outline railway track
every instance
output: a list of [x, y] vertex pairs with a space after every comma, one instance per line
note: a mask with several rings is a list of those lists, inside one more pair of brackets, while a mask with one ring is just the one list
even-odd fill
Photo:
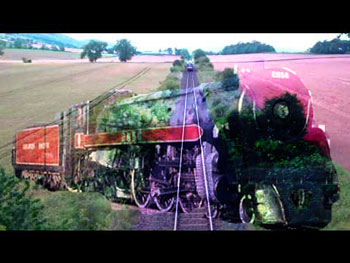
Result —
[[[195, 184], [195, 179], [193, 174], [189, 173], [183, 165], [185, 156], [185, 150], [186, 146], [184, 141], [185, 133], [185, 127], [195, 120], [200, 128], [199, 117], [202, 113], [197, 106], [197, 96], [195, 88], [199, 85], [195, 72], [184, 71], [181, 86], [185, 93], [177, 103], [175, 113], [175, 118], [179, 121], [178, 125], [182, 125], [182, 135], [181, 150], [179, 158], [177, 162], [178, 167], [177, 192], [174, 204], [171, 210], [165, 210], [161, 211], [151, 208], [156, 208], [156, 204], [150, 204], [150, 208], [139, 208], [139, 219], [137, 224], [131, 228], [134, 230], [168, 230], [185, 231], [189, 230], [196, 231], [207, 231], [218, 230], [222, 228], [222, 220], [215, 218], [217, 211], [215, 210], [216, 206], [211, 204], [209, 197], [208, 183], [206, 179], [206, 169], [204, 164], [198, 171], [203, 174], [205, 183], [201, 186], [196, 187], [206, 193], [206, 198], [197, 199], [196, 203], [192, 205], [192, 201], [184, 201], [183, 196], [181, 199], [180, 194], [183, 182], [187, 183], [191, 182]], [[201, 151], [202, 165], [204, 162], [204, 151], [201, 139], [197, 142], [197, 146]], [[231, 224], [230, 229], [237, 229], [237, 224]]]
[[[202, 230], [200, 231], [210, 230], [210, 231], [214, 230], [217, 226], [213, 224], [213, 217], [214, 212], [210, 204], [208, 186], [204, 162], [203, 146], [200, 138], [198, 146], [200, 147], [203, 166], [202, 170], [204, 178], [205, 184], [206, 200], [201, 200], [199, 207], [195, 208], [191, 211], [186, 211], [186, 213], [180, 213], [180, 209], [184, 211], [183, 206], [180, 200], [179, 196], [181, 180], [181, 176], [187, 176], [184, 174], [182, 175], [182, 150], [184, 146], [182, 141], [181, 152], [180, 157], [179, 176], [177, 190], [176, 206], [175, 211], [174, 226], [173, 230]], [[188, 114], [191, 107], [195, 109], [197, 124], [200, 127], [195, 89], [194, 88], [199, 85], [197, 78], [196, 73], [192, 71], [193, 72], [184, 71], [183, 79], [181, 88], [185, 90], [184, 104], [183, 111], [183, 117], [182, 122], [183, 128], [182, 135], [183, 139], [185, 130], [184, 128], [187, 124]]]

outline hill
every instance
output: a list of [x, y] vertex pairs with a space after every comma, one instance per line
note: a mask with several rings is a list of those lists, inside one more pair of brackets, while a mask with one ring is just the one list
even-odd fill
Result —
[[74, 39], [70, 37], [63, 34], [57, 33], [41, 34], [43, 33], [37, 34], [15, 33], [8, 33], [6, 34], [2, 34], [2, 37], [9, 39], [10, 38], [20, 38], [25, 39], [32, 40], [39, 43], [45, 44], [58, 45], [62, 45], [66, 47], [75, 48], [80, 48], [89, 40], [79, 41]]

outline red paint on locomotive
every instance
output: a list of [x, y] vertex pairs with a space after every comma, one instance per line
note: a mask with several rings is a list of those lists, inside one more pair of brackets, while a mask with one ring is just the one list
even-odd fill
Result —
[[16, 164], [37, 165], [42, 165], [59, 166], [59, 125], [54, 125], [52, 126], [44, 126], [32, 128], [28, 128], [23, 130], [16, 135]]
[[[183, 126], [178, 126], [176, 127], [164, 127], [147, 129], [135, 130], [127, 130], [118, 132], [110, 133], [101, 133], [85, 135], [78, 133], [75, 134], [75, 148], [103, 146], [107, 146], [124, 144], [139, 143], [167, 143], [182, 142], [182, 134]], [[203, 130], [200, 126], [198, 134], [198, 125], [186, 125], [184, 132], [184, 141], [186, 142], [197, 141], [203, 134]]]

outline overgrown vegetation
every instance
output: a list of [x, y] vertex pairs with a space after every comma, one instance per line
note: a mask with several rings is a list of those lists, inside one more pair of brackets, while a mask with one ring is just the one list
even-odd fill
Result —
[[237, 44], [233, 45], [225, 46], [221, 52], [221, 55], [236, 54], [261, 53], [274, 52], [276, 52], [273, 46], [259, 42], [260, 41], [254, 41], [245, 43], [240, 42]]
[[44, 212], [44, 208], [40, 201], [32, 197], [28, 193], [30, 186], [29, 181], [22, 182], [13, 176], [6, 174], [4, 170], [0, 166], [0, 229], [7, 230], [42, 230], [47, 228], [47, 221]]
[[64, 191], [59, 191], [58, 192], [54, 192], [39, 197], [41, 200], [44, 207], [45, 215], [47, 219], [47, 224], [46, 228], [50, 230], [108, 230], [113, 228], [114, 220], [114, 215], [110, 203], [102, 194], [93, 192], [79, 193]]
[[176, 60], [172, 63], [172, 67], [170, 68], [170, 72], [167, 76], [165, 80], [160, 82], [160, 87], [159, 85], [158, 91], [173, 90], [179, 90], [181, 87], [182, 71], [185, 70], [185, 61], [183, 58], [180, 60]]
[[175, 72], [180, 72], [184, 70], [185, 70], [185, 61], [183, 59], [179, 60], [178, 59], [176, 60], [172, 63], [172, 68], [171, 66], [170, 70], [172, 73]]
[[197, 72], [197, 76], [200, 83], [205, 83], [217, 81], [223, 81], [229, 79], [233, 79], [236, 75], [234, 74], [234, 70], [231, 68], [226, 68], [222, 71], [215, 71], [213, 66], [208, 57], [206, 56], [204, 51], [200, 50], [196, 50], [194, 53], [195, 59], [195, 68]]
[[350, 204], [350, 173], [345, 170], [341, 165], [334, 163], [338, 176], [340, 191], [340, 197], [338, 201], [333, 205], [332, 210], [332, 220], [327, 227], [323, 230], [350, 230], [350, 214], [349, 210]]
[[126, 230], [131, 228], [137, 218], [137, 213], [128, 209], [117, 211], [112, 210], [110, 202], [100, 193], [88, 192], [71, 192], [65, 191], [51, 192], [32, 182], [18, 179], [12, 175], [6, 174], [2, 168], [0, 168], [0, 230]]
[[226, 68], [222, 71], [218, 71], [215, 76], [216, 81], [222, 81], [226, 79], [234, 78], [236, 75], [234, 74], [234, 70], [231, 68]]
[[160, 100], [155, 102], [153, 101], [139, 103], [121, 104], [117, 104], [112, 106], [106, 111], [99, 124], [99, 130], [107, 132], [115, 132], [120, 130], [129, 129], [138, 129], [151, 127], [158, 126], [167, 126], [169, 119], [169, 112], [168, 110], [169, 106], [164, 102]]
[[178, 71], [177, 71], [169, 74], [164, 81], [160, 82], [160, 86], [158, 89], [158, 91], [172, 90], [177, 90], [181, 88], [181, 86], [182, 72]]

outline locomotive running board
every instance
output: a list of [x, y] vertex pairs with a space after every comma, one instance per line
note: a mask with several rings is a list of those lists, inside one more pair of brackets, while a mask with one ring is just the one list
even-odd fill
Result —
[[[169, 127], [150, 128], [146, 129], [132, 130], [127, 130], [111, 133], [103, 133], [91, 134], [75, 133], [75, 148], [79, 149], [103, 146], [124, 145], [140, 143], [174, 143], [182, 141], [182, 126], [167, 126]], [[203, 134], [203, 129], [194, 124], [185, 126], [185, 142], [194, 142], [198, 140]], [[198, 135], [198, 130], [201, 132]]]

